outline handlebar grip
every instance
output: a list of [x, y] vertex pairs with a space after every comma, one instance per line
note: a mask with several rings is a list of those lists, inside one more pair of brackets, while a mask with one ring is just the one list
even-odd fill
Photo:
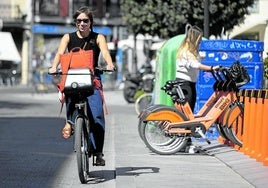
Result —
[[52, 73], [48, 72], [49, 75], [62, 75], [62, 72], [60, 71], [59, 71]]
[[114, 70], [109, 70], [105, 68], [99, 67], [95, 67], [95, 71], [96, 71], [101, 74], [103, 74], [105, 72], [112, 72], [116, 71], [116, 68], [112, 69]]

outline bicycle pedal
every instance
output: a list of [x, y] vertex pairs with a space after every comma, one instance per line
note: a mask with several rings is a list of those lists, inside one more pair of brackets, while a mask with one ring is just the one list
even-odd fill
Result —
[[209, 144], [211, 144], [210, 140], [207, 138], [200, 128], [196, 128], [196, 132]]

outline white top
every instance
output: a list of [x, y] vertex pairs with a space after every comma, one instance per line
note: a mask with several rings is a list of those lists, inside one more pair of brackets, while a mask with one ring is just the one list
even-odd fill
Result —
[[189, 58], [189, 54], [187, 59], [187, 54], [186, 54], [187, 53], [183, 54], [181, 58], [177, 59], [176, 60], [176, 78], [178, 78], [192, 82], [196, 83], [195, 82], [197, 81], [199, 73], [199, 67], [201, 63], [196, 59], [194, 59], [192, 53]]

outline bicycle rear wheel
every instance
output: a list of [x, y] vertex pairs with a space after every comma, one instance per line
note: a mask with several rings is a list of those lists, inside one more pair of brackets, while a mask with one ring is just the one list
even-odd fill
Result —
[[138, 115], [139, 115], [141, 111], [149, 106], [152, 102], [152, 95], [154, 94], [150, 93], [145, 93], [143, 94], [137, 98], [137, 100], [135, 102], [135, 110]]
[[89, 137], [87, 133], [85, 122], [83, 118], [82, 117], [78, 117], [76, 120], [75, 125], [75, 149], [77, 157], [77, 161], [78, 173], [80, 181], [83, 184], [87, 182], [89, 171], [89, 154], [88, 150], [89, 144]]

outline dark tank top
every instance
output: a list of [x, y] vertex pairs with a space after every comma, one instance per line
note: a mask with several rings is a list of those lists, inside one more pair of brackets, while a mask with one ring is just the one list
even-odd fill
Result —
[[97, 39], [98, 33], [92, 32], [91, 32], [89, 36], [85, 38], [79, 38], [76, 32], [72, 32], [74, 33], [69, 33], [69, 40], [70, 40], [68, 44], [68, 51], [71, 51], [73, 48], [78, 47], [83, 48], [86, 42], [87, 42], [87, 44], [84, 49], [85, 50], [93, 50], [94, 67], [98, 66], [98, 62], [100, 51], [100, 49], [97, 44]]

